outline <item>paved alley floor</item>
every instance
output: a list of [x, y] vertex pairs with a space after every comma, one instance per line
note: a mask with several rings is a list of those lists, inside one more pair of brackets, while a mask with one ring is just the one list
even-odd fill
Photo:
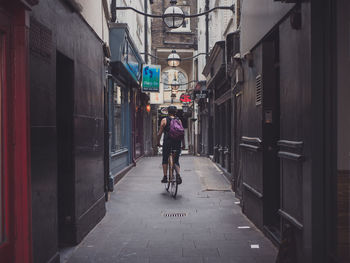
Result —
[[[74, 263], [107, 262], [178, 263], [266, 263], [274, 263], [277, 251], [270, 241], [243, 215], [235, 197], [223, 175], [208, 158], [188, 156], [182, 156], [180, 160], [183, 182], [180, 186], [177, 198], [173, 199], [165, 190], [160, 181], [162, 177], [161, 158], [157, 157], [143, 158], [116, 186], [107, 205], [107, 214], [104, 218], [74, 250], [67, 262]], [[182, 213], [182, 217], [166, 217], [173, 213]]]

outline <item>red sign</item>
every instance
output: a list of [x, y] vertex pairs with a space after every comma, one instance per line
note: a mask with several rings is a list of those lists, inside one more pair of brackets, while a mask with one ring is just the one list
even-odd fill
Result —
[[193, 100], [191, 100], [191, 96], [187, 94], [182, 94], [180, 97], [180, 101], [184, 103], [189, 103]]

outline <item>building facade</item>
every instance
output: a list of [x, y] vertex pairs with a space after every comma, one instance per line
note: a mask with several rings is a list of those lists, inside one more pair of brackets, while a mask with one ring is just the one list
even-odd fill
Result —
[[150, 19], [142, 16], [130, 10], [115, 10], [119, 7], [132, 7], [146, 13], [151, 11], [149, 9], [150, 1], [135, 1], [128, 3], [125, 1], [120, 0], [116, 1], [110, 1], [111, 9], [110, 39], [109, 43], [111, 51], [111, 58], [109, 70], [108, 89], [108, 112], [109, 146], [109, 172], [108, 187], [111, 191], [115, 183], [130, 169], [135, 165], [137, 160], [142, 156], [152, 154], [152, 125], [151, 114], [146, 110], [149, 103], [149, 95], [141, 92], [141, 75], [142, 65], [148, 62], [148, 53], [150, 53], [151, 27]]
[[34, 7], [30, 15], [30, 115], [31, 153], [31, 182], [33, 254], [33, 262], [60, 262], [59, 253], [61, 248], [79, 243], [87, 234], [105, 215], [105, 161], [104, 125], [105, 119], [104, 107], [106, 68], [104, 46], [108, 39], [107, 12], [108, 5], [103, 1], [56, 1], [50, 0], [41, 2]]
[[207, 27], [200, 27], [199, 36], [199, 45], [202, 50], [206, 50], [207, 56], [198, 58], [199, 70], [202, 73], [199, 79], [206, 80], [206, 88], [205, 95], [198, 101], [199, 109], [198, 121], [200, 142], [197, 151], [204, 156], [211, 156], [216, 163], [222, 167], [226, 175], [232, 180], [232, 169], [233, 143], [232, 136], [233, 123], [232, 110], [233, 106], [232, 101], [233, 97], [232, 88], [235, 84], [235, 77], [232, 73], [233, 65], [233, 59], [231, 62], [231, 53], [237, 50], [237, 42], [239, 22], [238, 17], [240, 2], [231, 0], [217, 1], [213, 2], [203, 0], [199, 2], [199, 13], [217, 7], [228, 7], [233, 6], [233, 10], [215, 10], [205, 17], [200, 18], [200, 22]]
[[[204, 109], [204, 113], [212, 111], [213, 122], [219, 133], [213, 127], [213, 140], [212, 151], [213, 159], [230, 175], [236, 195], [240, 198], [243, 211], [280, 249], [277, 262], [349, 262], [349, 226], [350, 218], [349, 205], [348, 156], [346, 107], [347, 93], [345, 87], [347, 80], [348, 63], [349, 19], [345, 14], [349, 9], [348, 1], [263, 1], [245, 0], [236, 2], [237, 31], [229, 32], [223, 42], [216, 42], [204, 69], [209, 90], [208, 101], [199, 101], [200, 109]], [[226, 148], [219, 150], [231, 138], [230, 171], [226, 165], [225, 154]], [[226, 92], [231, 101], [230, 112], [223, 105], [220, 96]], [[221, 64], [225, 64], [226, 72], [219, 70]], [[221, 81], [215, 81], [219, 73]], [[231, 116], [231, 125], [229, 120], [224, 117]]]

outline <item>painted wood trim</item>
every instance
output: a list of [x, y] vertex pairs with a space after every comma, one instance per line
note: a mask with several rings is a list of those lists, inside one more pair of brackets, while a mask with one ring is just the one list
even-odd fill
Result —
[[303, 141], [295, 141], [283, 140], [279, 140], [277, 143], [278, 146], [288, 147], [289, 148], [302, 148], [304, 144]]
[[129, 151], [126, 147], [125, 149], [120, 150], [111, 154], [111, 158], [119, 157], [120, 156], [128, 152]]
[[281, 209], [279, 209], [278, 212], [283, 218], [287, 220], [299, 229], [302, 230], [303, 228], [303, 224], [302, 224], [296, 219], [288, 213], [284, 211]]
[[261, 193], [257, 190], [248, 184], [244, 182], [243, 181], [243, 186], [252, 193], [260, 199], [264, 198], [263, 197], [263, 194]]
[[260, 138], [256, 137], [252, 137], [242, 136], [241, 140], [244, 142], [256, 143], [261, 144], [262, 142], [262, 140]]
[[297, 161], [301, 162], [305, 160], [304, 156], [300, 154], [293, 153], [284, 151], [279, 151], [278, 153], [278, 157], [282, 159], [288, 159], [290, 160]]
[[215, 100], [215, 104], [219, 105], [231, 99], [231, 91], [230, 89], [228, 90], [222, 95], [221, 96], [221, 97]]
[[258, 152], [261, 148], [261, 147], [254, 145], [247, 144], [243, 143], [242, 143], [238, 145], [240, 146], [240, 147], [247, 150], [255, 152]]

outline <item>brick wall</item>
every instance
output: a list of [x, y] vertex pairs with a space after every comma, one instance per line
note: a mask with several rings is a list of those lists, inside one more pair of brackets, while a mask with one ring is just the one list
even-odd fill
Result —
[[[175, 32], [167, 27], [161, 19], [153, 19], [152, 24], [151, 30], [152, 34], [152, 50], [159, 48], [193, 49], [197, 50], [197, 29], [198, 19], [193, 17], [190, 21], [190, 31], [184, 32]], [[154, 2], [151, 6], [152, 12], [154, 14], [163, 14], [164, 10], [170, 5], [170, 0], [154, 0]], [[178, 0], [177, 6], [181, 7], [189, 6], [191, 14], [197, 13], [197, 0]]]

